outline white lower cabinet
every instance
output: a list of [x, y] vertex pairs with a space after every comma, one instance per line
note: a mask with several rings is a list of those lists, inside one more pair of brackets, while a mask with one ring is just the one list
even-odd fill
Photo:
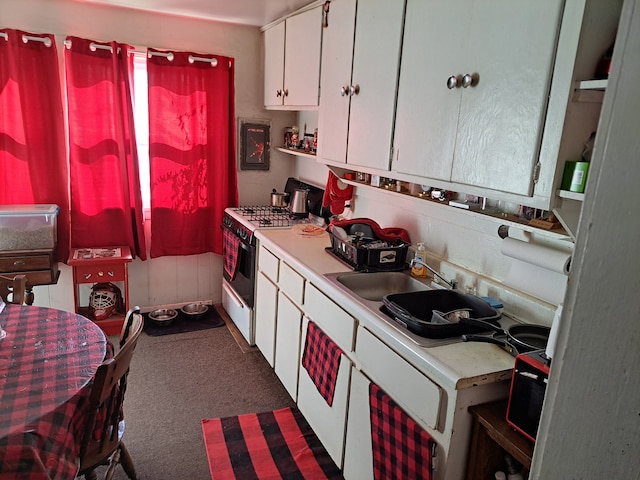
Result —
[[281, 290], [278, 295], [277, 323], [275, 347], [275, 372], [278, 377], [292, 398], [297, 400], [298, 369], [299, 365], [302, 313], [296, 304], [293, 303]]
[[276, 285], [262, 272], [258, 272], [256, 283], [255, 324], [255, 343], [265, 358], [272, 368], [274, 367], [276, 320], [278, 289]]
[[[318, 391], [313, 381], [304, 367], [300, 364], [298, 390], [298, 407], [329, 454], [338, 467], [342, 467], [349, 387], [350, 372], [352, 363], [347, 356], [343, 353], [340, 358], [332, 405], [330, 406]], [[301, 358], [304, 348], [308, 322], [310, 318], [304, 317], [301, 341]]]
[[373, 461], [371, 427], [369, 404], [369, 388], [370, 380], [354, 366], [351, 373], [351, 383], [349, 395], [349, 406], [345, 448], [343, 475], [346, 480], [373, 479]]

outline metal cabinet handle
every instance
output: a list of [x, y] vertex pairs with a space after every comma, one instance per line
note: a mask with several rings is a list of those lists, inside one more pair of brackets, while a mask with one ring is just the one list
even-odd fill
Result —
[[26, 262], [23, 260], [16, 260], [15, 262], [14, 260], [13, 266], [20, 267], [26, 265]]
[[340, 90], [340, 95], [344, 97], [345, 96], [348, 94], [349, 90], [349, 86], [347, 85], [343, 86], [342, 86]]
[[85, 273], [84, 276], [85, 279], [87, 279], [91, 278], [92, 274], [90, 273]]
[[473, 82], [474, 80], [472, 75], [467, 73], [462, 78], [462, 86], [463, 88], [467, 88], [473, 85]]
[[283, 96], [282, 95], [282, 90], [278, 89], [276, 92], [276, 96], [279, 97]]
[[447, 80], [446, 84], [448, 89], [453, 89], [459, 87], [458, 82], [459, 84], [459, 76], [455, 75], [451, 75]]
[[359, 94], [360, 88], [358, 84], [354, 85], [351, 85], [349, 88], [349, 95], [351, 96]]
[[108, 273], [107, 271], [108, 276], [113, 277], [114, 277], [114, 273], [113, 271], [109, 271]]
[[284, 97], [288, 96], [288, 89], [284, 89], [283, 92], [283, 96], [286, 96]]

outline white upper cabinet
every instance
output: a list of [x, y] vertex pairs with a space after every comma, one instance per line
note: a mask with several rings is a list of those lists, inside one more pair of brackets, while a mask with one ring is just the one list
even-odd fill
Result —
[[326, 161], [385, 170], [389, 169], [391, 147], [404, 9], [404, 1], [374, 0], [332, 0], [327, 25], [323, 33], [321, 92], [318, 125], [319, 134], [318, 157]]
[[396, 154], [392, 168], [396, 172], [527, 196], [532, 195], [540, 144], [545, 121], [546, 111], [564, 0], [493, 0], [489, 1], [447, 0], [408, 0], [398, 92], [394, 145]]
[[266, 108], [306, 109], [318, 107], [320, 68], [320, 57], [322, 38], [322, 7], [318, 6], [310, 10], [294, 15], [264, 31], [265, 62], [264, 103]]

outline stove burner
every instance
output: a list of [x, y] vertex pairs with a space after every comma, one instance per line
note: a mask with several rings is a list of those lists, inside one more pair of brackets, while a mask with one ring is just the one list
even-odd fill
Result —
[[272, 227], [289, 227], [307, 220], [307, 215], [302, 216], [291, 214], [288, 209], [284, 207], [264, 206], [245, 206], [232, 209], [247, 221], [257, 226], [265, 228]]

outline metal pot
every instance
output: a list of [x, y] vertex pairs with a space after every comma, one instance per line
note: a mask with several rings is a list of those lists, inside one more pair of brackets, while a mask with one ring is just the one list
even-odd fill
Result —
[[276, 207], [286, 207], [288, 203], [288, 199], [289, 195], [288, 193], [278, 193], [275, 188], [272, 190], [271, 199], [271, 206]]
[[290, 205], [290, 209], [292, 214], [300, 215], [308, 213], [308, 190], [300, 189], [296, 189], [293, 193], [292, 199]]

